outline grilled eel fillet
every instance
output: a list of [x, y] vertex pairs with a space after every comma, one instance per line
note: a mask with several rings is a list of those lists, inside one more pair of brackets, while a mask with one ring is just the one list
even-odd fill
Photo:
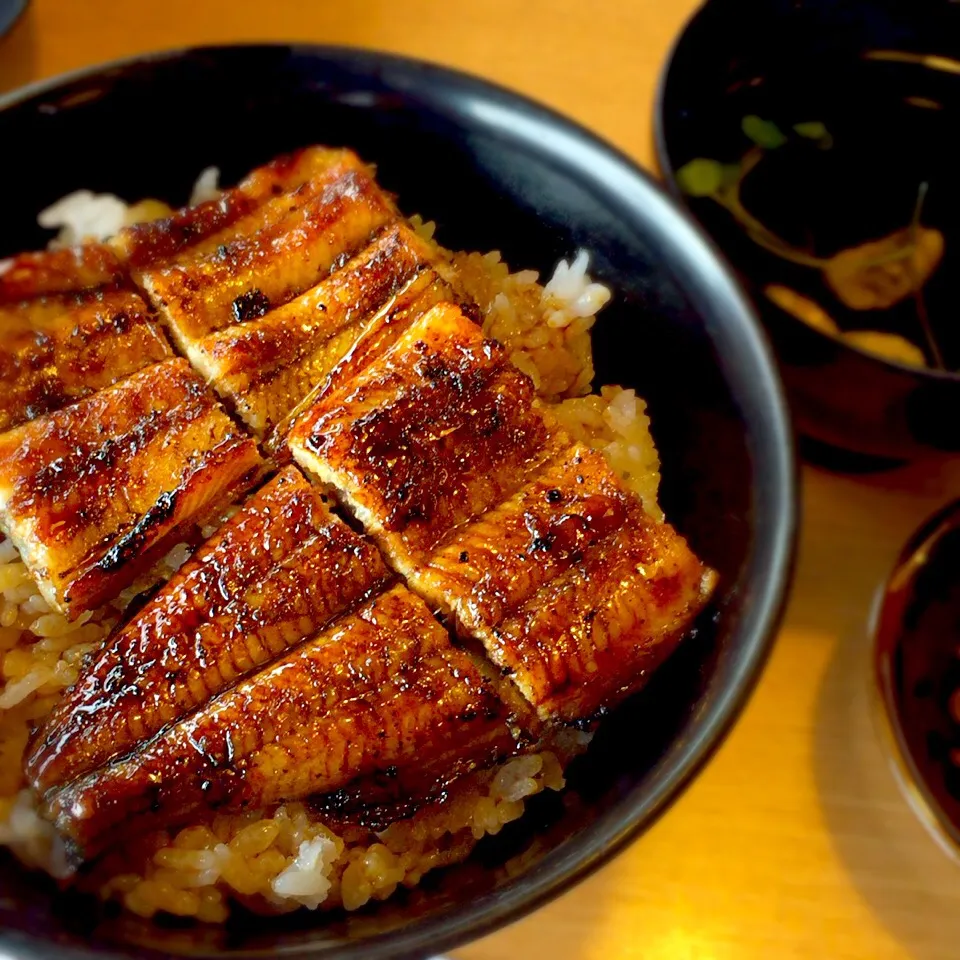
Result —
[[126, 280], [126, 271], [116, 253], [110, 247], [100, 244], [86, 244], [56, 250], [22, 253], [0, 264], [0, 303], [11, 304], [36, 298], [72, 293], [103, 287], [118, 287]]
[[[366, 322], [409, 288], [442, 284], [430, 267], [437, 259], [437, 249], [401, 222], [392, 200], [377, 187], [368, 168], [351, 151], [312, 147], [258, 169], [216, 201], [180, 211], [170, 219], [128, 228], [114, 241], [114, 247], [163, 318], [179, 348], [271, 453], [282, 449], [281, 439], [271, 440], [272, 433], [325, 377], [361, 335]], [[443, 284], [442, 294], [449, 297], [452, 290]]]
[[[217, 197], [176, 211], [169, 217], [136, 224], [121, 230], [109, 243], [113, 257], [135, 273], [174, 259], [188, 251], [197, 254], [215, 249], [229, 230], [236, 226], [236, 236], [255, 232], [257, 223], [275, 222], [279, 211], [291, 205], [288, 195], [301, 189], [306, 182], [324, 173], [345, 156], [353, 156], [350, 152], [337, 148], [313, 146], [280, 156], [253, 170], [234, 187], [224, 190]], [[263, 209], [271, 204], [269, 213]]]
[[204, 384], [181, 358], [150, 366], [87, 398], [0, 434], [0, 527], [14, 542], [48, 603], [73, 617], [115, 596], [170, 545], [181, 528], [225, 500], [234, 499], [254, 479], [261, 463], [255, 443], [233, 425]]
[[0, 383], [0, 432], [78, 400], [146, 366], [172, 356], [167, 340], [151, 319], [145, 303], [136, 292], [122, 287], [122, 270], [112, 253], [105, 247], [94, 245], [84, 247], [19, 256], [0, 269]]
[[497, 504], [542, 457], [549, 437], [545, 422], [534, 407], [531, 380], [510, 364], [501, 345], [484, 338], [478, 327], [453, 304], [440, 303], [411, 324], [386, 352], [336, 389], [325, 392], [292, 429], [288, 442], [300, 465], [334, 487], [401, 574], [407, 576], [418, 560], [451, 528]]
[[257, 673], [215, 696], [193, 713], [167, 727], [135, 751], [47, 796], [46, 811], [78, 858], [87, 858], [124, 835], [131, 822], [167, 824], [188, 821], [205, 810], [240, 811], [318, 793], [333, 792], [359, 778], [404, 772], [411, 790], [421, 768], [430, 771], [424, 791], [436, 791], [435, 769], [446, 768], [449, 779], [515, 751], [516, 745], [505, 705], [469, 655], [455, 648], [422, 600], [400, 585], [362, 605]]
[[[189, 209], [158, 225], [132, 228], [118, 237], [116, 247], [129, 263], [133, 278], [145, 291], [167, 325], [179, 349], [196, 363], [195, 342], [221, 328], [255, 319], [317, 284], [366, 243], [375, 232], [398, 218], [391, 199], [378, 188], [367, 168], [352, 151], [310, 148], [289, 159], [283, 177], [266, 177], [270, 182], [265, 195], [254, 172], [255, 189], [244, 183], [213, 204], [250, 210], [211, 233], [204, 208]], [[150, 240], [139, 241], [137, 231], [144, 231]], [[167, 240], [164, 230], [175, 235]]]
[[480, 640], [490, 658], [508, 674], [542, 719], [577, 720], [594, 714], [637, 687], [653, 667], [670, 653], [711, 592], [713, 577], [670, 526], [653, 522], [610, 470], [602, 456], [571, 440], [536, 408], [529, 379], [509, 365], [504, 351], [450, 304], [440, 304], [411, 325], [390, 349], [338, 389], [320, 398], [290, 432], [289, 443], [298, 462], [334, 488], [414, 590], [451, 616], [461, 633]]
[[652, 521], [635, 499], [625, 495], [600, 454], [574, 444], [561, 459], [497, 508], [457, 530], [407, 578], [413, 589], [452, 617], [459, 632], [480, 638], [491, 660], [510, 676], [542, 719], [571, 722], [596, 715], [636, 687], [674, 649], [713, 590], [715, 575], [704, 567], [670, 526]]
[[433, 303], [451, 292], [428, 266], [433, 256], [430, 246], [404, 225], [396, 223], [325, 280], [293, 300], [258, 317], [221, 329], [195, 342], [190, 349], [193, 362], [259, 438], [266, 438], [316, 385], [320, 384], [360, 337], [367, 322], [380, 311], [394, 308], [398, 298], [406, 302], [436, 289]]
[[130, 751], [247, 674], [329, 624], [331, 620], [384, 586], [390, 575], [375, 547], [330, 513], [321, 498], [295, 467], [288, 467], [271, 480], [210, 538], [141, 611], [114, 633], [41, 727], [28, 751], [25, 771], [33, 786], [40, 792], [73, 780]]

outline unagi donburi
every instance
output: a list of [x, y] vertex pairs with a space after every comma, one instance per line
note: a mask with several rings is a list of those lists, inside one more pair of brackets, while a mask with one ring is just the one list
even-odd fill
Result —
[[20, 255], [0, 265], [0, 611], [3, 685], [0, 691], [0, 839], [28, 864], [144, 916], [164, 913], [222, 923], [235, 906], [265, 913], [365, 905], [467, 856], [478, 841], [522, 815], [527, 797], [564, 786], [563, 770], [586, 746], [602, 715], [640, 687], [681, 642], [712, 595], [716, 578], [663, 516], [657, 503], [658, 464], [642, 400], [610, 384], [593, 394], [590, 327], [612, 293], [589, 277], [586, 252], [562, 262], [544, 285], [533, 271], [511, 272], [498, 255], [444, 250], [420, 217], [406, 218], [363, 160], [348, 148], [314, 146], [279, 158], [180, 211], [153, 200], [130, 207], [130, 224], [73, 244]]

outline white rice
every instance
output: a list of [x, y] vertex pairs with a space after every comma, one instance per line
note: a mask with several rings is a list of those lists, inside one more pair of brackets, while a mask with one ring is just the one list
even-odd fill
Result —
[[219, 181], [220, 173], [219, 167], [211, 166], [204, 169], [198, 177], [192, 189], [188, 203], [191, 207], [216, 198], [220, 195]]
[[71, 246], [88, 240], [103, 241], [114, 235], [125, 225], [128, 205], [118, 197], [108, 194], [95, 194], [88, 190], [78, 190], [62, 198], [42, 211], [37, 218], [38, 224], [46, 229], [59, 230], [58, 236], [51, 243], [51, 247]]
[[611, 299], [611, 291], [603, 285], [592, 281], [588, 273], [589, 253], [580, 249], [572, 262], [561, 260], [557, 265], [552, 276], [543, 289], [543, 299], [546, 322], [548, 326], [559, 328], [567, 327], [578, 318], [593, 318]]
[[[129, 204], [114, 194], [99, 194], [83, 189], [66, 195], [39, 213], [37, 221], [42, 228], [60, 231], [48, 246], [54, 249], [89, 241], [106, 241], [124, 227], [140, 220], [136, 212], [146, 204], [150, 205], [145, 212], [148, 216], [159, 216], [170, 212], [170, 208], [158, 201], [141, 201], [136, 204]], [[219, 180], [220, 172], [219, 167], [211, 166], [204, 169], [195, 181], [188, 203], [192, 206], [220, 196]]]

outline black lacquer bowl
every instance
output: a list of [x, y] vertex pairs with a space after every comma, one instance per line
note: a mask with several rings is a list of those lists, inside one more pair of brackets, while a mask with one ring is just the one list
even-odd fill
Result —
[[908, 801], [930, 833], [947, 852], [960, 862], [960, 649], [957, 642], [960, 630], [960, 503], [953, 502], [928, 521], [906, 544], [874, 612], [875, 674], [881, 731], [892, 760], [892, 766]]
[[0, 952], [18, 958], [133, 955], [394, 957], [432, 954], [510, 921], [560, 892], [611, 855], [662, 812], [716, 747], [751, 691], [775, 631], [790, 574], [795, 524], [795, 483], [790, 428], [773, 361], [752, 312], [708, 242], [641, 171], [590, 133], [515, 94], [445, 69], [374, 53], [311, 47], [265, 46], [190, 50], [108, 66], [26, 89], [0, 100], [0, 170], [8, 199], [0, 225], [0, 257], [47, 241], [35, 224], [36, 211], [68, 191], [84, 187], [132, 198], [148, 195], [183, 202], [197, 173], [209, 163], [221, 166], [225, 183], [280, 152], [313, 142], [349, 145], [377, 165], [380, 182], [399, 195], [403, 208], [437, 221], [439, 240], [452, 248], [501, 249], [510, 264], [546, 271], [581, 246], [592, 251], [594, 274], [617, 292], [595, 329], [597, 380], [633, 386], [647, 399], [663, 464], [663, 506], [702, 557], [721, 572], [719, 595], [692, 638], [642, 693], [606, 719], [589, 752], [570, 773], [571, 788], [564, 797], [540, 797], [525, 818], [479, 849], [471, 861], [386, 904], [346, 916], [300, 915], [272, 921], [238, 917], [225, 928], [174, 927], [103, 915], [94, 905], [55, 891], [8, 860], [0, 866]]
[[[662, 74], [655, 131], [658, 161], [672, 191], [687, 204], [737, 270], [773, 341], [800, 431], [813, 439], [856, 453], [901, 460], [960, 450], [960, 420], [951, 413], [960, 403], [960, 325], [956, 323], [958, 258], [960, 254], [960, 161], [955, 134], [960, 99], [960, 5], [941, 0], [708, 0], [684, 29]], [[742, 127], [746, 116], [772, 122], [791, 142], [769, 153], [742, 184], [741, 198], [753, 214], [789, 242], [823, 258], [888, 234], [910, 223], [922, 184], [926, 184], [921, 222], [945, 236], [945, 255], [923, 289], [924, 310], [935, 333], [945, 369], [927, 369], [884, 360], [807, 325], [770, 301], [762, 292], [769, 283], [785, 285], [822, 305], [845, 328], [902, 333], [925, 350], [929, 366], [934, 366], [913, 297], [886, 309], [851, 309], [832, 294], [819, 271], [775, 256], [749, 237], [742, 224], [711, 199], [684, 195], [676, 173], [697, 156], [735, 162], [752, 146]], [[808, 143], [794, 132], [794, 124], [809, 135], [811, 123], [829, 133], [828, 143]]]

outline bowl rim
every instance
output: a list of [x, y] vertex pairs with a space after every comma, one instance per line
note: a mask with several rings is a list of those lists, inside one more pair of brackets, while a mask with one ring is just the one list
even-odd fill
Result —
[[[660, 69], [655, 89], [653, 119], [653, 140], [656, 163], [663, 182], [670, 195], [691, 216], [704, 231], [709, 233], [693, 213], [693, 206], [680, 187], [676, 177], [677, 169], [671, 157], [665, 130], [665, 107], [668, 95], [668, 88], [674, 76], [675, 61], [686, 45], [693, 42], [689, 36], [698, 26], [708, 9], [725, 2], [725, 0], [704, 0], [688, 17], [673, 40]], [[894, 371], [935, 381], [960, 382], [960, 370], [954, 371], [924, 366], [917, 366], [880, 356], [842, 338], [825, 332], [803, 321], [777, 305], [773, 304], [785, 317], [822, 338], [838, 345], [871, 362]], [[727, 256], [726, 263], [736, 276], [740, 273]]]
[[[0, 113], [38, 96], [49, 95], [70, 84], [145, 64], [174, 61], [193, 56], [236, 55], [239, 51], [276, 50], [320, 61], [421, 74], [484, 103], [521, 128], [537, 150], [565, 156], [581, 181], [615, 184], [623, 202], [622, 216], [666, 224], [676, 240], [677, 256], [708, 294], [712, 310], [737, 315], [738, 337], [753, 366], [754, 387], [762, 394], [766, 439], [753, 453], [762, 462], [765, 494], [758, 499], [755, 546], [750, 558], [751, 601], [734, 631], [741, 651], [724, 687], [716, 692], [707, 714], [689, 719], [679, 754], [662, 758], [650, 771], [665, 770], [651, 790], [639, 783], [589, 827], [561, 843], [531, 870], [474, 900], [367, 939], [336, 944], [283, 948], [286, 957], [332, 956], [370, 960], [435, 956], [514, 922], [565, 892], [610, 860], [666, 812], [724, 741], [752, 693], [766, 663], [783, 616], [796, 559], [799, 504], [799, 472], [788, 406], [771, 347], [754, 309], [713, 240], [653, 176], [622, 151], [571, 118], [515, 90], [466, 71], [422, 59], [375, 49], [295, 42], [207, 44], [151, 51], [92, 65], [27, 84], [0, 96]], [[13, 960], [88, 958], [105, 954], [0, 930], [0, 941]], [[160, 956], [145, 947], [133, 952], [118, 944], [115, 956]], [[236, 958], [266, 956], [262, 951], [241, 949], [223, 955]], [[550, 130], [547, 142], [537, 141], [535, 133]]]

